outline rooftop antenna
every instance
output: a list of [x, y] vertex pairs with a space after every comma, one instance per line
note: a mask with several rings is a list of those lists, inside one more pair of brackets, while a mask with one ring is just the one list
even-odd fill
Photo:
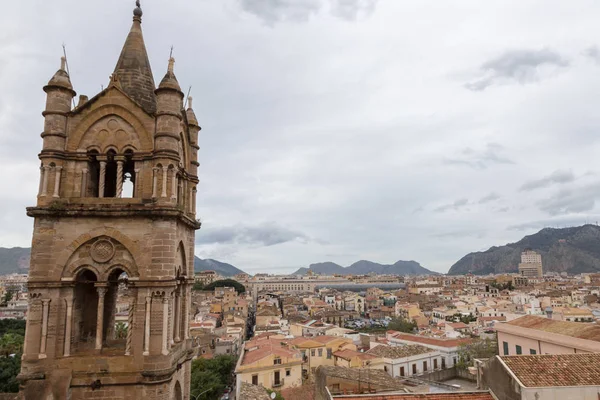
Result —
[[185, 101], [183, 109], [186, 110], [187, 105], [189, 98], [192, 86], [190, 85]]
[[[66, 46], [64, 42], [63, 42], [62, 46], [63, 50], [63, 54], [65, 59], [66, 71], [69, 76], [69, 80], [70, 78], [70, 74], [68, 62], [66, 51]], [[75, 99], [73, 97], [72, 101], [73, 105], [73, 109], [74, 108], [76, 107], [75, 103]]]

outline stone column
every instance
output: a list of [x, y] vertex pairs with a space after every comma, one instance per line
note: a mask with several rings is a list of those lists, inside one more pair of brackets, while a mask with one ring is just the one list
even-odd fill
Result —
[[117, 168], [116, 189], [116, 195], [117, 199], [122, 197], [123, 185], [123, 159], [119, 156], [117, 159]]
[[48, 327], [48, 317], [49, 305], [50, 299], [42, 299], [42, 317], [41, 338], [40, 351], [39, 358], [46, 358], [47, 333]]
[[105, 184], [106, 162], [106, 161], [100, 161], [100, 166], [99, 187], [99, 196], [100, 198], [104, 198]]
[[162, 184], [161, 198], [162, 197], [166, 197], [167, 195], [167, 179], [168, 167], [163, 167]]
[[162, 341], [162, 354], [167, 356], [169, 352], [168, 349], [168, 330], [169, 320], [168, 322], [169, 317], [168, 313], [169, 309], [169, 301], [168, 296], [169, 295], [165, 294], [162, 299], [163, 309], [163, 318]]
[[125, 355], [129, 355], [131, 354], [131, 350], [133, 334], [133, 326], [135, 307], [135, 302], [131, 301], [129, 306], [128, 323], [126, 341], [126, 346]]
[[50, 167], [48, 166], [43, 166], [43, 177], [42, 188], [40, 196], [45, 196], [47, 195], [48, 179], [48, 171]]
[[135, 174], [135, 180], [133, 183], [133, 197], [138, 197], [139, 195], [139, 174], [141, 170], [140, 169], [136, 169], [134, 170]]
[[64, 350], [63, 354], [65, 357], [70, 355], [71, 338], [72, 332], [72, 318], [73, 298], [69, 299], [66, 299], [66, 307], [67, 307], [66, 311], [65, 332]]
[[194, 189], [193, 187], [189, 189], [189, 198], [188, 211], [191, 213], [195, 212], [194, 211], [194, 203], [193, 205], [194, 199]]
[[157, 181], [159, 168], [155, 167], [153, 169], [153, 179], [152, 194], [152, 198], [156, 198], [157, 196]]
[[181, 297], [178, 292], [177, 294], [176, 292], [175, 299], [174, 324], [175, 329], [174, 336], [174, 341], [178, 343], [181, 339], [180, 340], [181, 326]]
[[54, 198], [58, 198], [59, 196], [60, 182], [62, 167], [60, 166], [56, 166], [55, 169], [55, 176], [54, 191], [53, 196]]
[[144, 346], [143, 355], [149, 355], [150, 330], [151, 307], [151, 300], [152, 298], [148, 296], [147, 298], [146, 296], [145, 311], [145, 321], [144, 342]]
[[168, 333], [168, 342], [171, 347], [174, 343], [174, 341], [173, 328], [175, 323], [174, 319], [175, 315], [175, 294], [173, 291], [169, 296], [169, 303], [168, 301], [169, 306], [170, 316], [169, 320]]
[[187, 298], [188, 300], [189, 296], [187, 288], [187, 284], [186, 284], [183, 292], [184, 296], [183, 305], [182, 303], [183, 313], [183, 331], [184, 339], [188, 339], [189, 337], [189, 317], [190, 311], [188, 307], [188, 303]]
[[178, 183], [177, 172], [175, 168], [173, 168], [172, 186], [171, 192], [172, 190], [171, 199], [172, 200], [176, 200], [177, 198]]
[[195, 186], [193, 189], [192, 207], [193, 213], [194, 215], [196, 212], [196, 204], [197, 190]]
[[87, 195], [87, 185], [88, 179], [87, 177], [88, 171], [85, 167], [83, 170], [82, 168], [82, 173], [81, 192], [80, 197], [86, 197]]
[[96, 342], [95, 346], [96, 350], [101, 350], [103, 342], [103, 331], [104, 309], [104, 304], [105, 296], [107, 289], [106, 287], [97, 287], [98, 297], [97, 321], [96, 338]]
[[45, 170], [43, 165], [41, 166], [40, 167], [40, 178], [38, 192], [38, 196], [41, 196], [42, 192], [44, 177], [44, 172]]

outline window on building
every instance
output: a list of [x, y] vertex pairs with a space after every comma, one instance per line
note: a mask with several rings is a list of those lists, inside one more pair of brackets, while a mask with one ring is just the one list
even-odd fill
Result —
[[518, 345], [516, 345], [516, 353], [517, 355], [521, 355], [522, 353], [522, 347]]
[[426, 372], [428, 368], [427, 363], [427, 361], [423, 361], [423, 372]]
[[400, 367], [400, 376], [405, 376], [405, 369], [404, 367]]
[[252, 375], [252, 384], [254, 385], [258, 385], [258, 375]]
[[453, 365], [454, 367], [457, 363], [457, 358], [455, 357], [453, 357]]
[[503, 349], [504, 355], [508, 355], [509, 353], [509, 346], [508, 342], [504, 341], [503, 344]]
[[314, 357], [316, 352], [316, 350], [315, 349], [311, 349], [311, 357]]
[[387, 372], [388, 372], [387, 366], [384, 366], [384, 371]]
[[435, 359], [433, 361], [433, 367], [434, 369], [438, 369], [438, 361], [439, 360]]
[[332, 350], [331, 348], [327, 348], [327, 359], [331, 359], [332, 357]]
[[274, 359], [273, 364], [276, 365], [280, 365], [281, 363], [281, 358], [277, 357], [275, 358]]
[[446, 364], [445, 357], [442, 357], [441, 362], [441, 368], [444, 369], [446, 368]]
[[318, 356], [321, 357], [322, 357], [323, 353], [323, 349], [321, 348], [319, 349], [318, 350]]
[[537, 354], [536, 350], [532, 349], [530, 349], [530, 354], [533, 355]]
[[417, 366], [416, 364], [412, 364], [412, 374], [417, 374]]
[[291, 376], [291, 371], [290, 369], [286, 369], [285, 375], [287, 376]]

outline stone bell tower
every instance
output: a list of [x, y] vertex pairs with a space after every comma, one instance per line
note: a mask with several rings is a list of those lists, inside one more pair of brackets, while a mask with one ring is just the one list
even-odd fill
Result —
[[73, 108], [74, 91], [63, 59], [60, 68], [44, 88], [47, 95], [40, 168], [41, 173], [37, 205], [27, 209], [27, 214], [35, 219], [28, 286], [30, 298], [21, 375], [21, 399], [189, 399], [192, 342], [188, 335], [195, 231], [200, 228], [195, 208], [198, 163], [197, 159], [199, 126], [189, 97], [184, 111], [184, 97], [174, 73], [174, 60], [170, 58], [165, 76], [156, 89], [141, 30], [142, 12], [138, 2], [133, 14], [133, 23], [107, 88], [90, 99], [82, 95]]

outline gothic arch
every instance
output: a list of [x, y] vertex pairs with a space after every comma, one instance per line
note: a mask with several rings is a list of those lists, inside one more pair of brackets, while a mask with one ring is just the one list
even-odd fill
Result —
[[180, 274], [182, 273], [183, 275], [188, 276], [189, 274], [187, 263], [187, 259], [185, 251], [185, 247], [182, 241], [180, 241], [178, 245], [177, 250], [176, 259], [178, 264], [176, 268], [179, 270]]
[[85, 135], [93, 125], [107, 117], [113, 115], [120, 118], [130, 125], [137, 135], [140, 143], [141, 150], [150, 152], [153, 148], [153, 141], [152, 136], [147, 130], [139, 118], [130, 111], [121, 106], [113, 104], [105, 104], [92, 111], [86, 116], [82, 120], [74, 129], [73, 131], [69, 133], [68, 150], [73, 151], [77, 151]]
[[90, 257], [89, 257], [79, 259], [75, 262], [67, 264], [63, 270], [61, 278], [74, 278], [82, 271], [87, 269], [94, 273], [97, 277], [99, 282], [103, 282], [107, 281], [109, 276], [114, 270], [119, 269], [123, 270], [130, 277], [138, 277], [139, 275], [138, 270], [134, 263], [126, 260], [120, 259], [114, 261], [114, 262], [106, 264], [109, 267], [98, 268], [97, 263]]
[[174, 388], [174, 400], [182, 400], [183, 398], [181, 386], [179, 382], [180, 381], [176, 381]]

